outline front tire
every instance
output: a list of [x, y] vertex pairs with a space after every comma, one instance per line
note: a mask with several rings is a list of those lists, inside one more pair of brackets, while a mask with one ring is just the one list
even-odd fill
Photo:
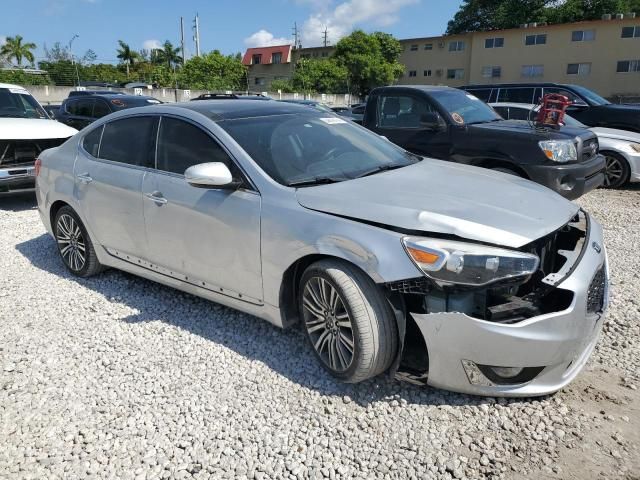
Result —
[[56, 213], [54, 224], [54, 233], [60, 255], [66, 268], [74, 275], [85, 278], [98, 273], [103, 269], [97, 258], [96, 253], [90, 238], [82, 222], [74, 210], [68, 206], [64, 206]]
[[398, 345], [397, 327], [393, 313], [381, 290], [368, 276], [354, 266], [340, 260], [323, 260], [310, 265], [301, 278], [298, 299], [300, 316], [306, 335], [310, 342], [316, 356], [325, 368], [335, 377], [347, 383], [357, 383], [381, 374], [390, 367], [396, 355]]
[[630, 175], [630, 167], [629, 165], [622, 155], [614, 152], [601, 152], [606, 161], [605, 178], [603, 186], [606, 188], [619, 188], [626, 184]]

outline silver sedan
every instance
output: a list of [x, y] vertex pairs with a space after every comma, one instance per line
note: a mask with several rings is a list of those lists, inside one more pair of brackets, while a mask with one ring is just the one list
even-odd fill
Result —
[[218, 100], [138, 108], [106, 116], [59, 147], [43, 153], [37, 163], [37, 200], [42, 221], [57, 243], [61, 259], [72, 274], [85, 278], [112, 266], [254, 315], [284, 328], [300, 323], [320, 363], [334, 376], [346, 382], [359, 382], [386, 372], [406, 380], [469, 393], [496, 396], [544, 395], [562, 388], [581, 371], [598, 339], [608, 299], [608, 272], [601, 227], [590, 215], [543, 186], [510, 175], [415, 156], [361, 127], [332, 114], [286, 103]]

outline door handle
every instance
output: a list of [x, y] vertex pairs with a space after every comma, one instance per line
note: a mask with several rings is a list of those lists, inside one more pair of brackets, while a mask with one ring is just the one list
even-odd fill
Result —
[[92, 182], [93, 180], [91, 176], [87, 173], [83, 173], [76, 176], [76, 177], [80, 182], [84, 184], [88, 184]]
[[159, 192], [154, 192], [150, 193], [146, 193], [145, 196], [149, 199], [153, 201], [158, 205], [163, 205], [169, 202], [168, 201], [168, 200], [162, 196], [163, 195]]

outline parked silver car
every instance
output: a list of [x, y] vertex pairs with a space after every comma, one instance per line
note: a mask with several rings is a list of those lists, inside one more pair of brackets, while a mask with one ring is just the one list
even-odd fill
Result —
[[583, 367], [598, 339], [608, 298], [608, 271], [601, 225], [579, 207], [542, 186], [510, 175], [415, 156], [348, 120], [303, 106], [278, 102], [232, 101], [218, 100], [138, 108], [108, 115], [57, 148], [42, 153], [37, 165], [37, 196], [41, 220], [56, 240], [63, 262], [72, 274], [85, 278], [112, 266], [266, 319], [279, 327], [288, 327], [300, 320], [318, 359], [329, 372], [346, 382], [358, 382], [389, 371], [408, 380], [462, 392], [495, 396], [532, 396], [556, 391], [571, 381]]

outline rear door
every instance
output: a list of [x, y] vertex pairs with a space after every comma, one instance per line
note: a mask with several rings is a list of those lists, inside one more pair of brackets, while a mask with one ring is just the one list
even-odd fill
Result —
[[235, 178], [243, 178], [243, 174], [226, 151], [211, 134], [200, 126], [182, 118], [163, 116], [160, 123], [157, 148], [157, 169], [145, 176], [142, 189], [149, 260], [158, 271], [186, 282], [218, 293], [254, 303], [262, 303], [261, 259], [260, 254], [260, 228], [261, 196], [244, 181], [246, 187], [235, 190], [193, 187], [184, 178], [184, 171], [193, 165], [210, 162], [221, 162], [227, 165]]
[[91, 130], [83, 139], [74, 168], [74, 173], [76, 180], [76, 195], [82, 210], [83, 217], [89, 226], [95, 242], [103, 246], [112, 254], [127, 259], [126, 256], [145, 258], [146, 242], [143, 217], [142, 188], [143, 177], [153, 164], [156, 128], [158, 118], [150, 116], [137, 116], [112, 121], [97, 129]]

